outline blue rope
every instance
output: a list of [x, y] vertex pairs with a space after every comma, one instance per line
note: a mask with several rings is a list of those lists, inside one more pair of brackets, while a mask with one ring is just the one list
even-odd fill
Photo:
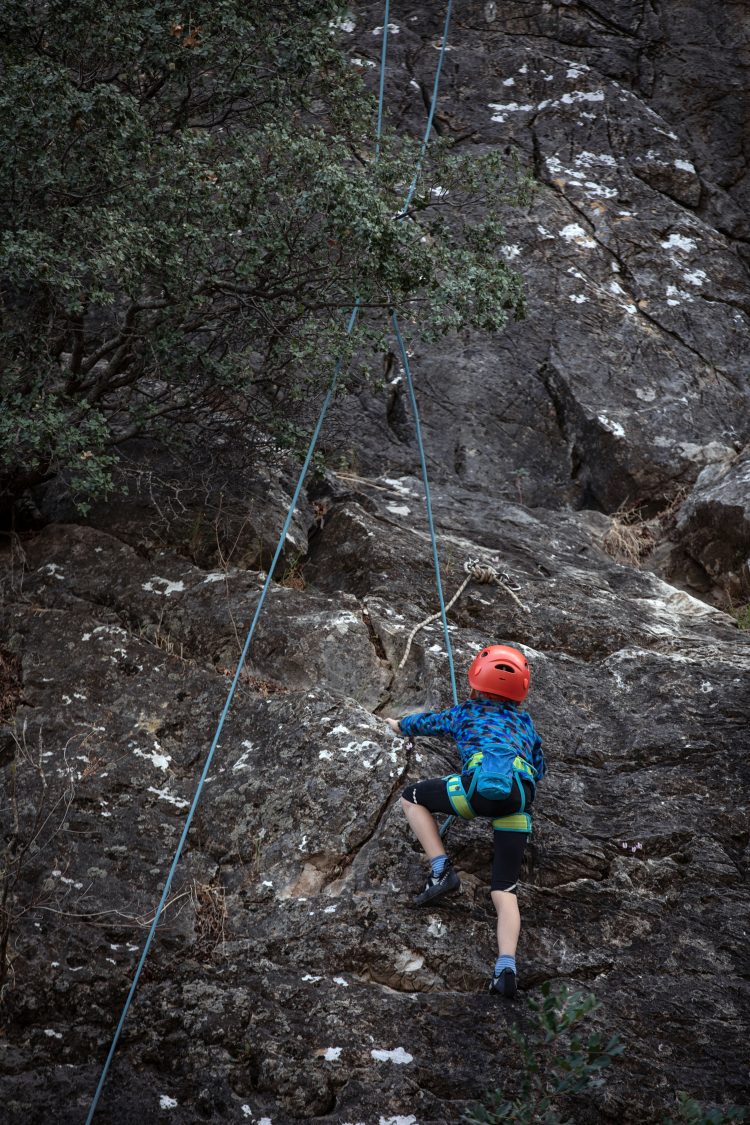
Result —
[[[219, 721], [218, 726], [205, 762], [155, 914], [140, 957], [132, 983], [113, 1038], [85, 1124], [90, 1125], [96, 1109], [120, 1035], [157, 927], [161, 917], [195, 812], [235, 693], [261, 611], [293, 517], [325, 417], [333, 397], [342, 362], [338, 361], [320, 412], [290, 506], [256, 609]], [[345, 332], [350, 335], [356, 322], [361, 301], [357, 299]]]
[[458, 704], [458, 698], [454, 663], [445, 607], [437, 545], [437, 541], [433, 519], [430, 490], [420, 420], [407, 351], [400, 329], [396, 313], [392, 312], [392, 321], [401, 356], [414, 418], [425, 496], [427, 515], [431, 539], [433, 561], [443, 629], [448, 657], [454, 706]]
[[[261, 612], [290, 526], [325, 418], [334, 394], [342, 363], [341, 359], [336, 366], [317, 421], [297, 484], [236, 669], [180, 838], [175, 854], [124, 1005], [99, 1080], [86, 1120], [86, 1125], [91, 1125], [107, 1078], [109, 1069], [151, 945], [165, 906], [182, 852], [240, 677]], [[416, 174], [403, 210], [406, 212], [415, 188], [432, 124], [440, 74], [446, 43], [452, 0], [449, 0], [442, 46], [433, 91], [433, 98]], [[389, 0], [385, 0], [385, 16], [381, 60], [375, 159], [379, 159], [382, 124], [389, 7]], [[353, 331], [362, 301], [357, 298], [346, 329], [347, 337]], [[431, 528], [432, 522], [426, 471], [424, 476]], [[435, 554], [439, 589], [442, 605], [442, 589], [440, 584], [439, 565]], [[455, 677], [452, 670], [455, 697]]]
[[375, 162], [378, 162], [380, 155], [380, 141], [382, 130], [383, 109], [384, 103], [385, 69], [387, 50], [387, 41], [389, 26], [389, 4], [390, 0], [385, 0], [383, 35], [381, 50], [380, 81], [379, 87], [378, 108], [376, 131]]
[[[454, 661], [446, 614], [439, 561], [424, 447], [419, 414], [407, 352], [400, 329], [395, 311], [392, 311], [392, 321], [402, 358], [415, 424], [425, 496], [433, 559], [443, 630], [448, 658], [454, 707], [458, 705], [458, 699]], [[416, 170], [403, 208], [398, 218], [405, 217], [415, 192], [432, 127], [436, 105], [452, 10], [452, 0], [448, 0], [440, 52], [433, 85], [433, 90], [426, 128], [421, 147]], [[444, 839], [454, 821], [455, 816], [448, 816], [440, 827], [439, 834]]]
[[446, 49], [452, 10], [452, 0], [448, 0], [440, 52], [433, 85], [432, 98], [425, 132], [421, 146], [414, 177], [410, 186], [405, 203], [398, 217], [403, 218], [407, 213], [413, 197], [421, 171], [422, 163], [427, 147], [432, 127], [436, 105], [442, 68]]

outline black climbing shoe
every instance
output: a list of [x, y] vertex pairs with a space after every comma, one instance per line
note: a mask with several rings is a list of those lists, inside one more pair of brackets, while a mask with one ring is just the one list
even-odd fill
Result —
[[494, 976], [489, 987], [490, 992], [509, 998], [513, 998], [516, 994], [517, 990], [516, 975], [511, 968], [504, 968], [500, 974]]
[[421, 906], [430, 903], [440, 897], [457, 891], [460, 887], [460, 879], [450, 863], [447, 861], [440, 877], [430, 876], [423, 891], [414, 898], [414, 905]]

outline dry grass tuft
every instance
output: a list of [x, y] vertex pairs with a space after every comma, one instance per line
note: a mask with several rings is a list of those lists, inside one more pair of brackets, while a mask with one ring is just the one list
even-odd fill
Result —
[[225, 889], [220, 885], [194, 881], [191, 890], [191, 900], [194, 908], [196, 945], [198, 955], [205, 958], [210, 958], [217, 947], [225, 942], [225, 926], [228, 915]]
[[642, 519], [637, 510], [622, 507], [611, 516], [611, 525], [602, 542], [603, 549], [617, 562], [635, 567], [639, 567], [643, 559], [653, 548], [657, 540], [651, 524]]

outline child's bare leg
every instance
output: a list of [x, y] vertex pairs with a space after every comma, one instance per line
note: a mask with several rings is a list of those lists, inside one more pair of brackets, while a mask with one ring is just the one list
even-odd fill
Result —
[[427, 808], [401, 798], [401, 804], [410, 827], [430, 860], [445, 855], [445, 849], [439, 835], [436, 823], [432, 815]]
[[515, 956], [521, 926], [520, 915], [516, 895], [506, 891], [492, 891], [491, 895], [497, 914], [497, 938], [499, 955]]

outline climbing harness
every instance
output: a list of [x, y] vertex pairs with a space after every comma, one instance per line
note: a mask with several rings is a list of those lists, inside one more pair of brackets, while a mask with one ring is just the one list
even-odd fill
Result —
[[[464, 765], [464, 774], [471, 773], [471, 780], [467, 788], [461, 774], [453, 774], [445, 778], [447, 795], [456, 816], [468, 820], [475, 819], [477, 815], [471, 803], [477, 789], [482, 770], [483, 753], [479, 751], [470, 757]], [[533, 767], [518, 754], [513, 761], [513, 778], [517, 783], [521, 797], [521, 808], [515, 813], [491, 820], [494, 831], [509, 831], [531, 833], [532, 821], [530, 814], [525, 811], [525, 794], [522, 783], [522, 777], [533, 781], [535, 776]]]
[[[516, 602], [524, 612], [529, 613], [529, 608], [520, 599], [514, 589], [511, 584], [511, 578], [506, 573], [499, 573], [495, 567], [488, 563], [482, 563], [478, 558], [468, 558], [464, 564], [464, 569], [466, 577], [455, 593], [450, 601], [445, 607], [446, 613], [452, 608], [471, 581], [486, 584], [494, 584], [504, 589]], [[437, 611], [418, 623], [409, 634], [404, 654], [398, 666], [399, 670], [403, 669], [408, 658], [413, 640], [418, 632], [427, 625], [441, 616], [441, 612]]]
[[[187, 814], [181, 835], [148, 933], [86, 1118], [86, 1125], [90, 1125], [93, 1120], [122, 1031], [149, 951], [168, 898], [174, 876], [219, 742], [226, 718], [233, 700], [263, 606], [294, 515], [325, 418], [334, 395], [342, 364], [340, 359], [336, 365], [315, 426], [289, 508], [228, 693], [209, 751]], [[436, 68], [432, 100], [414, 177], [410, 186], [400, 217], [406, 216], [414, 194], [432, 127], [452, 11], [452, 0], [448, 0], [441, 48]], [[379, 158], [383, 107], [389, 7], [389, 0], [385, 0], [385, 10], [376, 138], [375, 161]], [[357, 297], [346, 328], [346, 336], [352, 334], [361, 306], [361, 298]], [[451, 668], [454, 698], [457, 702], [454, 672], [451, 658]], [[439, 584], [439, 568], [436, 546], [434, 552]], [[434, 531], [430, 513], [430, 524], [434, 542]], [[444, 623], [447, 638], [447, 623], [443, 612]], [[423, 477], [427, 488], [426, 466]], [[394, 312], [393, 318], [398, 333]]]

